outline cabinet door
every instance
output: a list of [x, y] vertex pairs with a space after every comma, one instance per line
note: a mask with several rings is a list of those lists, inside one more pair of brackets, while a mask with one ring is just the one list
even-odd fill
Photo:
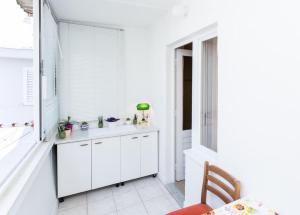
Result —
[[157, 132], [152, 132], [154, 133], [148, 133], [141, 135], [141, 177], [145, 176], [158, 173], [158, 139]]
[[122, 182], [140, 177], [140, 136], [138, 135], [131, 135], [127, 136], [121, 137], [121, 180]]
[[91, 189], [91, 141], [81, 141], [83, 142], [78, 142], [63, 144], [57, 146], [57, 161], [58, 193], [58, 197], [62, 197], [89, 190]]
[[92, 142], [92, 189], [94, 189], [121, 182], [120, 181], [120, 136], [115, 138], [111, 138], [94, 140]]

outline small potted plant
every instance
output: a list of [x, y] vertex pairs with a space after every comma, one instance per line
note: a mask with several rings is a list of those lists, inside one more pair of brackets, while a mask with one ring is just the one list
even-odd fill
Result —
[[66, 137], [65, 127], [64, 124], [60, 123], [58, 126], [58, 137], [61, 139], [67, 138]]
[[65, 120], [65, 128], [72, 131], [73, 127], [73, 123], [69, 120], [71, 120], [71, 118], [69, 115], [66, 122]]
[[85, 121], [81, 123], [80, 127], [82, 131], [85, 131], [89, 129], [89, 125], [88, 122]]

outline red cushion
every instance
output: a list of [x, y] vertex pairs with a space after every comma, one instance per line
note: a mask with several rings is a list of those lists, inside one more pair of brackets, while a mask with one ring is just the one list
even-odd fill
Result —
[[170, 213], [167, 214], [169, 215], [200, 215], [208, 212], [212, 210], [214, 210], [208, 206], [204, 204], [197, 204], [195, 205], [194, 205], [184, 208], [181, 209]]

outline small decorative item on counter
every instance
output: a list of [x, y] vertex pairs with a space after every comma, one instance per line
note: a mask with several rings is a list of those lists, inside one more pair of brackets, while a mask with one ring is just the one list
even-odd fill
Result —
[[61, 140], [62, 139], [66, 138], [65, 126], [63, 124], [59, 123], [58, 128], [58, 136]]
[[106, 120], [107, 124], [108, 122], [108, 127], [111, 128], [113, 128], [117, 126], [119, 122], [120, 119], [112, 117], [108, 118]]
[[145, 111], [148, 111], [150, 108], [150, 104], [146, 103], [139, 103], [136, 107], [138, 111], [142, 111], [142, 117], [143, 115], [142, 119], [142, 123], [146, 123], [147, 121], [146, 117], [145, 116]]
[[101, 117], [98, 117], [98, 128], [103, 128], [104, 127], [103, 116], [99, 116]]
[[71, 117], [69, 115], [68, 118], [66, 122], [65, 123], [65, 128], [68, 129], [72, 131], [73, 127], [73, 123], [71, 123], [70, 119], [71, 121]]
[[70, 137], [71, 135], [71, 129], [67, 128], [65, 130], [66, 137]]
[[126, 118], [125, 123], [126, 125], [130, 125], [132, 122], [130, 118], [128, 118], [130, 117]]
[[81, 123], [80, 127], [82, 131], [85, 131], [89, 129], [89, 124], [88, 123], [84, 121], [84, 122]]
[[136, 115], [135, 113], [133, 121], [133, 125], [137, 125], [138, 121], [137, 113]]

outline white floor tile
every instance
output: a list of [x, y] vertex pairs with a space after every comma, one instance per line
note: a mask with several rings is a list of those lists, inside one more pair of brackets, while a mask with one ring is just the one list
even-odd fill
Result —
[[89, 203], [94, 202], [100, 201], [106, 198], [112, 198], [112, 188], [110, 187], [107, 188], [99, 189], [91, 191], [87, 193], [87, 200]]
[[160, 183], [158, 179], [156, 178], [151, 177], [148, 177], [144, 178], [134, 181], [134, 184], [137, 189], [143, 188], [146, 187], [158, 185]]
[[138, 192], [142, 200], [145, 201], [164, 195], [165, 193], [160, 187], [158, 184], [154, 184], [153, 186], [148, 186], [141, 188], [138, 189]]
[[143, 204], [138, 204], [127, 208], [121, 209], [123, 210], [118, 211], [118, 215], [148, 215], [145, 208]]
[[145, 204], [147, 211], [149, 215], [165, 215], [170, 212], [176, 210], [180, 208], [173, 198], [167, 195], [164, 195], [150, 200], [145, 202], [144, 204]]
[[114, 198], [116, 202], [117, 208], [118, 210], [134, 205], [142, 202], [136, 190], [134, 189], [128, 192], [121, 193], [115, 194], [114, 192]]
[[64, 209], [59, 209], [58, 215], [87, 215], [87, 206], [78, 206], [80, 207], [76, 207]]
[[110, 198], [105, 198], [100, 201], [92, 202], [88, 202], [88, 215], [104, 215], [112, 213], [116, 213], [116, 205], [114, 200], [111, 196]]
[[87, 200], [86, 193], [82, 194], [80, 194], [68, 197], [66, 197], [64, 198], [64, 202], [60, 203], [59, 205], [59, 209], [67, 209], [80, 206], [86, 206], [87, 202]]
[[117, 187], [113, 187], [112, 190], [114, 195], [122, 194], [125, 193], [135, 190], [134, 183], [135, 182], [126, 182], [124, 186]]

